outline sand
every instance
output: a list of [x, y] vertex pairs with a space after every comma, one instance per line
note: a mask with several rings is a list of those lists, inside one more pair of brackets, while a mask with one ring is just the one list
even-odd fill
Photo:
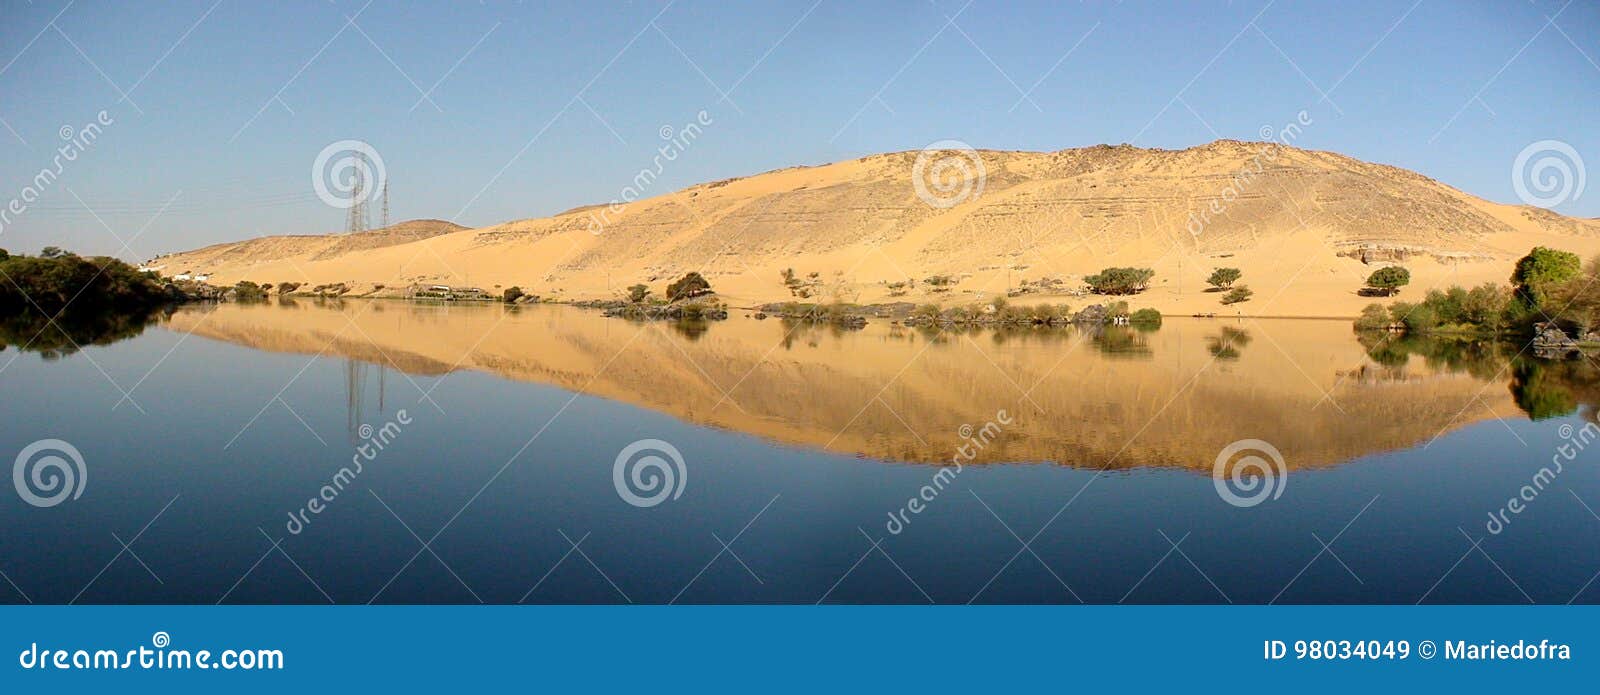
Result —
[[[1103, 146], [1050, 152], [935, 153], [919, 168], [917, 152], [885, 154], [820, 166], [792, 168], [701, 185], [611, 209], [599, 206], [473, 230], [435, 221], [410, 223], [360, 237], [270, 237], [157, 258], [165, 273], [210, 273], [212, 283], [256, 282], [343, 283], [356, 288], [436, 283], [493, 290], [513, 286], [549, 299], [617, 298], [629, 284], [644, 283], [661, 293], [669, 281], [693, 269], [707, 276], [718, 293], [736, 305], [795, 299], [779, 275], [787, 267], [803, 278], [816, 274], [814, 300], [939, 302], [949, 304], [978, 301], [1045, 279], [1058, 279], [1057, 292], [1023, 294], [1016, 302], [1050, 301], [1082, 306], [1098, 299], [1076, 295], [1084, 276], [1113, 265], [1147, 266], [1157, 271], [1152, 286], [1129, 303], [1177, 315], [1354, 317], [1371, 299], [1357, 294], [1365, 277], [1380, 266], [1396, 263], [1411, 269], [1413, 279], [1401, 299], [1453, 284], [1505, 283], [1515, 260], [1540, 244], [1590, 257], [1600, 253], [1600, 221], [1568, 218], [1541, 209], [1488, 202], [1407, 170], [1323, 152], [1237, 141], [1220, 141], [1182, 151]], [[913, 179], [931, 160], [983, 166], [982, 188], [954, 186], [971, 195], [926, 200]], [[1204, 282], [1214, 267], [1239, 267], [1254, 299], [1226, 307]], [[934, 274], [954, 276], [958, 283], [940, 293], [923, 281]], [[916, 284], [902, 295], [887, 285], [909, 280]]]

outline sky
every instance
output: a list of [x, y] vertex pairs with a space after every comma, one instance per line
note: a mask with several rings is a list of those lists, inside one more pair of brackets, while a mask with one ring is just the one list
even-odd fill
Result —
[[[1408, 168], [1492, 201], [1519, 203], [1513, 175], [1520, 153], [1548, 139], [1568, 146], [1566, 187], [1551, 209], [1579, 217], [1600, 217], [1600, 183], [1576, 184], [1600, 158], [1600, 6], [1587, 0], [1410, 0], [1171, 2], [946, 0], [710, 2], [700, 0], [408, 2], [353, 0], [172, 0], [154, 4], [85, 0], [0, 0], [0, 210], [33, 186], [21, 213], [0, 216], [0, 248], [32, 254], [47, 245], [134, 259], [266, 234], [317, 234], [343, 230], [347, 213], [320, 200], [311, 177], [319, 152], [338, 140], [363, 140], [383, 159], [393, 219], [437, 218], [477, 227], [614, 200], [667, 142], [660, 135], [699, 120], [703, 131], [644, 193], [661, 194], [702, 182], [957, 140], [981, 149], [1054, 150], [1105, 143], [1177, 149], [1225, 138], [1253, 140], [1304, 115], [1311, 121], [1295, 144]], [[60, 138], [105, 123], [87, 148]], [[59, 168], [59, 177], [35, 187], [35, 175]], [[62, 146], [75, 157], [55, 164]]]

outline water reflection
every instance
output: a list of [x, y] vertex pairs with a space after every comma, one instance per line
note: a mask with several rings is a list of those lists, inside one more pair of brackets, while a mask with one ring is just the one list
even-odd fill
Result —
[[[1587, 362], [1548, 363], [1516, 357], [1512, 347], [1474, 341], [1356, 336], [1343, 321], [1169, 319], [1159, 331], [1126, 327], [984, 330], [910, 329], [879, 320], [862, 329], [735, 318], [712, 325], [621, 321], [566, 307], [435, 306], [355, 301], [223, 306], [208, 310], [179, 310], [167, 324], [171, 329], [269, 351], [335, 355], [416, 375], [445, 375], [460, 368], [553, 385], [668, 413], [688, 422], [747, 433], [782, 443], [895, 461], [934, 463], [947, 461], [961, 425], [985, 421], [1002, 407], [1018, 421], [978, 462], [1049, 462], [1089, 468], [1176, 466], [1209, 471], [1219, 450], [1238, 439], [1265, 439], [1281, 448], [1292, 467], [1329, 465], [1372, 453], [1419, 445], [1446, 431], [1489, 418], [1538, 418], [1567, 413], [1600, 394]], [[402, 408], [421, 395], [409, 383], [388, 394]]]
[[1600, 366], [1590, 357], [1567, 360], [1553, 360], [1536, 357], [1513, 341], [1481, 339], [1461, 336], [1401, 336], [1389, 334], [1368, 334], [1359, 337], [1369, 357], [1387, 373], [1387, 379], [1403, 378], [1414, 355], [1432, 370], [1467, 374], [1486, 382], [1504, 382], [1518, 408], [1530, 419], [1539, 420], [1565, 416], [1581, 411], [1584, 418], [1595, 421], [1600, 400]]
[[138, 336], [150, 325], [165, 320], [167, 313], [155, 310], [143, 313], [67, 312], [49, 319], [34, 310], [0, 318], [0, 352], [14, 347], [24, 352], [39, 353], [44, 360], [56, 360], [78, 352], [82, 347], [106, 345]]

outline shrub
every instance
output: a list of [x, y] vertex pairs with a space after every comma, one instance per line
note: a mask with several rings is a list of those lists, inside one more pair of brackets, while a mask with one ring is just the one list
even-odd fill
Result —
[[1391, 266], [1375, 270], [1366, 281], [1367, 288], [1374, 292], [1387, 296], [1396, 294], [1402, 286], [1409, 284], [1410, 280], [1410, 273], [1406, 268], [1399, 266]]
[[632, 303], [641, 303], [652, 293], [647, 285], [641, 284], [636, 284], [627, 288], [628, 296], [628, 300]]
[[[1435, 309], [1425, 303], [1413, 305], [1398, 303], [1391, 308], [1391, 312], [1396, 314], [1395, 319], [1411, 332], [1425, 332], [1438, 327], [1440, 322], [1438, 314]], [[1403, 314], [1398, 311], [1401, 307], [1405, 308]]]
[[505, 303], [513, 303], [526, 295], [519, 286], [514, 286], [504, 289], [502, 298]]
[[678, 280], [670, 284], [667, 289], [667, 294], [669, 301], [677, 301], [681, 299], [691, 298], [711, 293], [711, 287], [708, 281], [701, 276], [697, 271], [691, 271]]
[[234, 286], [236, 300], [255, 300], [264, 299], [267, 294], [266, 288], [254, 282], [248, 281], [241, 281]]
[[1219, 290], [1224, 290], [1232, 288], [1232, 284], [1241, 278], [1242, 272], [1236, 268], [1216, 268], [1209, 277], [1206, 282]]
[[1134, 324], [1159, 326], [1162, 321], [1162, 315], [1158, 310], [1151, 308], [1144, 308], [1133, 312], [1129, 317], [1129, 323]]
[[1226, 305], [1230, 305], [1247, 301], [1253, 296], [1253, 291], [1246, 286], [1240, 285], [1229, 290], [1221, 299], [1221, 304]]
[[1154, 270], [1146, 268], [1112, 267], [1103, 269], [1100, 273], [1084, 277], [1085, 281], [1094, 293], [1109, 295], [1126, 295], [1135, 294], [1146, 289], [1149, 281], [1154, 276]]
[[0, 313], [34, 309], [49, 313], [61, 311], [70, 303], [73, 310], [107, 309], [130, 310], [153, 308], [167, 300], [165, 289], [156, 279], [119, 260], [108, 257], [80, 257], [74, 254], [62, 252], [51, 258], [20, 256], [9, 256], [0, 263], [0, 276], [6, 279], [0, 283]]
[[1511, 298], [1510, 293], [1504, 288], [1493, 283], [1487, 283], [1466, 292], [1460, 303], [1462, 320], [1475, 325], [1497, 330], [1503, 326]]
[[278, 291], [279, 295], [287, 295], [297, 290], [301, 285], [301, 283], [287, 282], [282, 282], [278, 284]]
[[1372, 330], [1384, 330], [1390, 327], [1393, 323], [1388, 309], [1378, 303], [1372, 303], [1365, 307], [1354, 323], [1354, 328], [1361, 331]]

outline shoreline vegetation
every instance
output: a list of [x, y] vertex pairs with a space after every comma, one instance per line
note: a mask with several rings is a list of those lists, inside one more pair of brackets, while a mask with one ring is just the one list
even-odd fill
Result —
[[[1600, 256], [1583, 265], [1577, 254], [1538, 246], [1516, 263], [1507, 286], [1489, 282], [1470, 289], [1457, 286], [1429, 291], [1420, 302], [1373, 303], [1367, 306], [1353, 323], [1355, 332], [1367, 334], [1429, 335], [1504, 340], [1527, 343], [1540, 357], [1567, 358], [1580, 356], [1585, 348], [1600, 348]], [[1368, 281], [1368, 291], [1377, 296], [1395, 296], [1409, 281], [1409, 274], [1403, 267], [1393, 266], [1375, 271]]]

